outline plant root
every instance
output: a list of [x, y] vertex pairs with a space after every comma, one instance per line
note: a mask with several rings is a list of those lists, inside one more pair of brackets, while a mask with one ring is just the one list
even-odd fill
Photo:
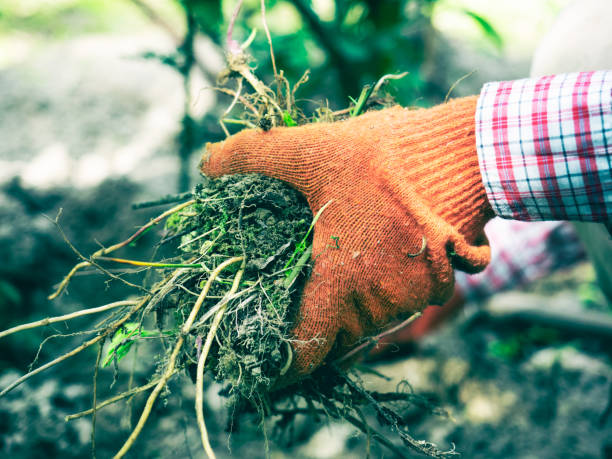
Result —
[[[102, 402], [95, 407], [95, 411], [98, 411], [103, 408], [109, 405], [120, 401], [124, 399], [145, 391], [153, 387], [159, 383], [159, 379], [155, 379], [147, 384], [132, 389], [124, 392], [108, 399]], [[94, 408], [92, 408], [87, 410], [77, 413], [65, 416], [64, 420], [67, 422], [76, 419], [86, 416], [94, 412]], [[178, 372], [178, 370], [175, 370], [172, 376]]]
[[[155, 217], [124, 241], [99, 250], [86, 259], [66, 240], [81, 260], [65, 277], [49, 299], [57, 298], [79, 270], [91, 266], [144, 292], [142, 298], [123, 309], [117, 303], [35, 322], [8, 330], [0, 336], [74, 317], [113, 310], [100, 324], [99, 334], [68, 353], [29, 373], [5, 390], [1, 395], [35, 374], [109, 337], [111, 344], [103, 365], [121, 360], [135, 342], [147, 338], [159, 340], [164, 352], [153, 364], [155, 378], [147, 384], [129, 390], [98, 403], [96, 379], [102, 356], [99, 349], [94, 378], [93, 404], [90, 409], [67, 416], [66, 421], [90, 415], [94, 426], [97, 411], [108, 405], [150, 390], [137, 422], [115, 457], [122, 458], [132, 449], [158, 400], [176, 373], [188, 371], [196, 385], [195, 410], [201, 442], [208, 458], [215, 458], [204, 419], [204, 375], [206, 371], [224, 385], [223, 392], [228, 397], [232, 419], [250, 413], [259, 415], [267, 453], [268, 449], [267, 424], [271, 416], [281, 415], [276, 427], [289, 426], [294, 414], [321, 415], [349, 422], [367, 436], [367, 455], [373, 440], [402, 458], [407, 455], [398, 446], [400, 440], [414, 450], [431, 457], [444, 457], [451, 454], [440, 451], [432, 444], [415, 440], [408, 433], [398, 406], [413, 404], [420, 408], [429, 406], [411, 392], [379, 394], [367, 390], [336, 366], [351, 363], [360, 353], [383, 337], [417, 318], [418, 312], [401, 324], [362, 343], [335, 362], [330, 362], [305, 380], [279, 391], [274, 389], [295, 362], [291, 342], [291, 327], [299, 306], [300, 293], [312, 267], [311, 240], [314, 225], [331, 200], [313, 216], [305, 200], [295, 190], [266, 177], [245, 176], [206, 181], [188, 195], [191, 199], [177, 205]], [[265, 17], [265, 0], [259, 0], [274, 73], [274, 86], [268, 87], [256, 76], [246, 49], [254, 38], [255, 32], [241, 45], [233, 39], [233, 30], [243, 1], [238, 0], [227, 31], [228, 68], [222, 76], [224, 80], [237, 79], [232, 88], [218, 87], [211, 88], [229, 95], [232, 99], [219, 120], [224, 132], [230, 134], [226, 125], [235, 124], [266, 130], [276, 126], [295, 126], [308, 123], [337, 121], [358, 115], [376, 106], [388, 106], [391, 100], [376, 97], [386, 81], [401, 78], [404, 74], [382, 76], [376, 84], [368, 85], [348, 108], [334, 111], [324, 104], [307, 117], [296, 102], [296, 90], [308, 80], [308, 71], [293, 86], [276, 66], [271, 38]], [[141, 261], [107, 256], [129, 244], [166, 218], [166, 234], [155, 247], [159, 261]], [[146, 273], [141, 285], [131, 284], [100, 266], [97, 262], [110, 262], [139, 267]], [[367, 421], [373, 413], [385, 431], [373, 429]], [[147, 203], [153, 206], [176, 200], [177, 196]], [[413, 257], [425, 253], [427, 242], [423, 237], [421, 249]], [[152, 323], [158, 327], [155, 331], [145, 329]], [[149, 291], [145, 286], [155, 282]]]
[[[176, 206], [166, 211], [153, 219], [144, 225], [127, 239], [110, 247], [101, 249], [96, 252], [90, 257], [90, 261], [83, 261], [74, 266], [70, 272], [64, 278], [54, 293], [48, 296], [49, 301], [56, 298], [61, 294], [77, 271], [88, 266], [92, 266], [95, 259], [113, 252], [137, 240], [146, 230], [155, 225], [167, 217], [187, 207], [196, 201], [192, 199]], [[58, 224], [57, 219], [56, 220], [56, 224]]]
[[168, 362], [166, 369], [151, 393], [148, 398], [142, 413], [137, 424], [124, 444], [114, 457], [116, 459], [122, 458], [129, 450], [133, 445], [143, 428], [150, 414], [152, 408], [157, 398], [175, 371], [176, 360], [181, 349], [184, 343], [185, 337], [189, 331], [206, 296], [213, 282], [222, 270], [235, 263], [240, 261], [244, 261], [244, 257], [235, 257], [221, 263], [211, 275], [208, 280], [193, 308], [187, 320], [181, 330], [181, 334], [178, 338]]
[[[213, 340], [215, 337], [220, 323], [227, 308], [227, 301], [223, 305], [216, 313], [212, 323], [205, 342], [198, 360], [196, 382], [196, 390], [195, 405], [198, 427], [200, 431], [203, 447], [209, 459], [215, 459], [215, 455], [210, 444], [203, 413], [203, 379], [205, 363]], [[227, 294], [227, 298], [236, 293], [243, 275], [245, 267], [244, 260], [242, 258], [242, 266], [236, 275], [231, 289]]]
[[84, 316], [104, 312], [113, 309], [137, 304], [137, 301], [125, 300], [115, 302], [102, 306], [94, 308], [86, 309], [63, 315], [44, 319], [26, 324], [19, 325], [0, 332], [0, 338], [19, 332], [30, 329], [49, 325], [57, 322], [61, 322]]
[[422, 313], [416, 312], [407, 319], [400, 323], [384, 331], [378, 335], [370, 338], [357, 346], [335, 361], [334, 364], [339, 365], [348, 361], [359, 353], [374, 346], [384, 337], [394, 333], [410, 324], [420, 317], [421, 317]]
[[0, 398], [27, 380], [39, 373], [72, 357], [87, 348], [101, 341], [116, 330], [122, 325], [134, 314], [145, 305], [149, 298], [145, 297], [122, 318], [111, 325], [99, 335], [91, 339], [65, 354], [56, 358], [50, 362], [27, 373], [16, 380], [3, 390], [0, 393]]

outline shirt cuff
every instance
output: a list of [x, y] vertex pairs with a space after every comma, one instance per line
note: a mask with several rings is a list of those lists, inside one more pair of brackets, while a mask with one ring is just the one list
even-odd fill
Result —
[[476, 136], [479, 165], [489, 201], [496, 214], [501, 217], [522, 220], [559, 220], [610, 221], [612, 216], [612, 71], [596, 71], [556, 75], [530, 79], [488, 83], [482, 88], [476, 111]]

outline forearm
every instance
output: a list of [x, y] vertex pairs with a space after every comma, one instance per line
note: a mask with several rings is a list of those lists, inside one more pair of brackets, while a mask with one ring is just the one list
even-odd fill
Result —
[[502, 217], [520, 220], [555, 220], [610, 221], [612, 217], [612, 71], [597, 71], [485, 84], [481, 92], [476, 113], [476, 139], [480, 169], [489, 201], [496, 214]]

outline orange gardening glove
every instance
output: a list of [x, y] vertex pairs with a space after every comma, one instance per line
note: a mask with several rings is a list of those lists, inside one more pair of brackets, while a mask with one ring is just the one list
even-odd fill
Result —
[[291, 379], [310, 373], [327, 358], [331, 360], [343, 355], [362, 338], [382, 331], [389, 322], [406, 317], [430, 304], [443, 304], [453, 292], [453, 266], [474, 272], [484, 269], [490, 258], [490, 251], [482, 230], [487, 220], [493, 216], [483, 185], [477, 159], [474, 129], [476, 97], [467, 97], [432, 108], [414, 110], [397, 107], [372, 112], [340, 122], [311, 124], [298, 127], [243, 131], [220, 143], [208, 144], [201, 165], [203, 174], [214, 177], [225, 174], [259, 173], [285, 181], [304, 194], [314, 215], [322, 206], [330, 202], [314, 227], [312, 274], [304, 289], [297, 321], [294, 330], [294, 356]]

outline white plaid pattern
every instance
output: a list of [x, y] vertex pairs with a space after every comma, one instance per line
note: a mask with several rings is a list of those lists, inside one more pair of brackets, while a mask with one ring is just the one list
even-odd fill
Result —
[[609, 222], [612, 217], [612, 71], [596, 71], [549, 76], [541, 78], [489, 83], [484, 86], [480, 95], [476, 116], [476, 130], [477, 148], [481, 172], [489, 200], [495, 212], [501, 217], [522, 220], [576, 220]]

